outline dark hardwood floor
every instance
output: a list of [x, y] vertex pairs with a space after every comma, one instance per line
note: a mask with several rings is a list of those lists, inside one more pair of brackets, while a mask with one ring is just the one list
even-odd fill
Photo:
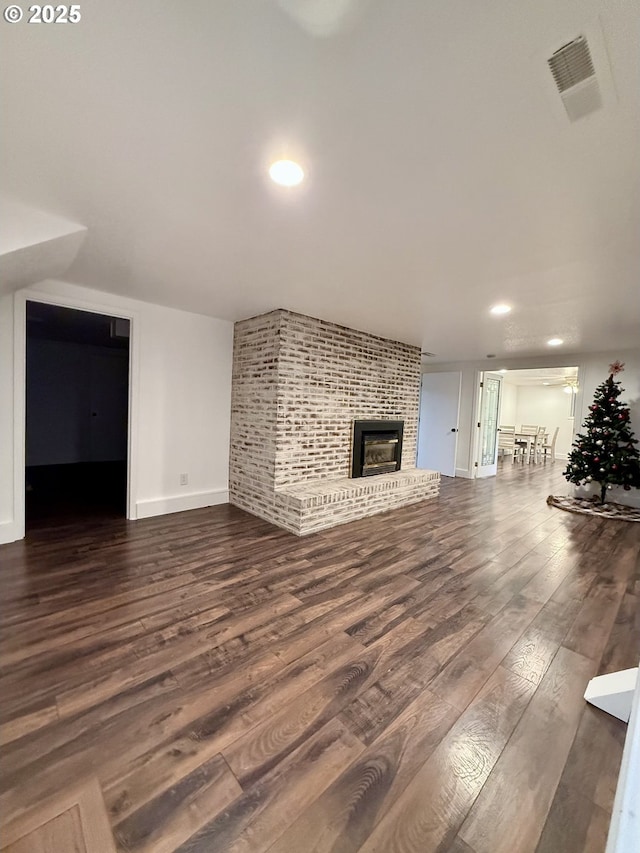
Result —
[[583, 703], [586, 681], [596, 673], [636, 666], [640, 641], [639, 574], [640, 525], [573, 515], [545, 505], [547, 494], [567, 492], [560, 465], [507, 465], [495, 479], [478, 481], [444, 480], [440, 498], [299, 539], [227, 505], [132, 523], [115, 519], [32, 529], [26, 541], [2, 547], [2, 771], [0, 813], [9, 827], [83, 776], [99, 780], [119, 851], [284, 853], [374, 851], [381, 853], [603, 853], [624, 738], [625, 725]]
[[88, 523], [107, 518], [124, 518], [126, 514], [127, 470], [127, 461], [78, 463], [55, 465], [32, 466], [26, 468], [26, 526], [29, 533], [33, 529], [42, 531], [46, 527], [57, 527], [80, 519]]

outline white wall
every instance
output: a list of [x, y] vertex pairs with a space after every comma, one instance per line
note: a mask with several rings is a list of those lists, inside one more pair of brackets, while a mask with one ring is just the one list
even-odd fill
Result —
[[561, 429], [558, 434], [555, 454], [557, 458], [566, 458], [573, 440], [574, 430], [574, 420], [570, 415], [571, 397], [565, 393], [562, 386], [518, 386], [516, 390], [516, 415], [514, 423], [518, 427], [524, 424], [546, 426], [550, 441], [557, 426]]
[[[228, 484], [233, 326], [230, 322], [146, 304], [141, 316], [140, 389], [140, 481], [138, 485], [138, 518], [184, 508], [178, 499], [181, 491], [203, 498], [193, 506], [204, 506], [228, 501]], [[179, 478], [183, 472], [189, 475], [189, 485], [180, 489]]]
[[501, 393], [499, 419], [499, 424], [510, 425], [516, 426], [517, 422], [517, 403], [518, 387], [510, 383], [503, 377], [501, 388]]
[[[233, 326], [230, 322], [141, 302], [56, 281], [49, 281], [0, 298], [0, 541], [11, 541], [24, 535], [21, 522], [24, 457], [20, 452], [14, 465], [15, 446], [13, 435], [14, 413], [19, 420], [23, 377], [20, 363], [16, 368], [19, 379], [14, 410], [13, 329], [14, 303], [18, 319], [18, 336], [24, 327], [24, 305], [27, 297], [104, 313], [132, 317], [132, 351], [131, 398], [133, 426], [130, 455], [130, 515], [135, 518], [226, 502], [228, 497], [228, 468]], [[188, 473], [188, 486], [180, 486], [181, 473]]]

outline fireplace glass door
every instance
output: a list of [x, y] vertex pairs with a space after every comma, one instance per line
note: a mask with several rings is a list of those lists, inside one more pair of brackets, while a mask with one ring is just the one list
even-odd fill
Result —
[[389, 438], [387, 433], [382, 433], [378, 434], [365, 434], [364, 440], [363, 477], [375, 473], [385, 473], [396, 470], [396, 452], [399, 439], [397, 436]]

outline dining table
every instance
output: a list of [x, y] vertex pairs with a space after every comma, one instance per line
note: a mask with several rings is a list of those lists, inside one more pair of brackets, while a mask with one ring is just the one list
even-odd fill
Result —
[[[514, 434], [515, 443], [519, 445], [523, 449], [528, 464], [531, 460], [532, 455], [531, 451], [538, 435], [531, 433], [515, 432]], [[543, 436], [543, 443], [547, 443], [548, 439], [546, 432]]]

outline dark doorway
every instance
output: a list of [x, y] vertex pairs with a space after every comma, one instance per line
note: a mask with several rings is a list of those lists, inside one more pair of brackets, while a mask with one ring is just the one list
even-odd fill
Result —
[[126, 516], [130, 320], [35, 302], [27, 302], [26, 377], [26, 527], [71, 522], [86, 517], [109, 518]]

